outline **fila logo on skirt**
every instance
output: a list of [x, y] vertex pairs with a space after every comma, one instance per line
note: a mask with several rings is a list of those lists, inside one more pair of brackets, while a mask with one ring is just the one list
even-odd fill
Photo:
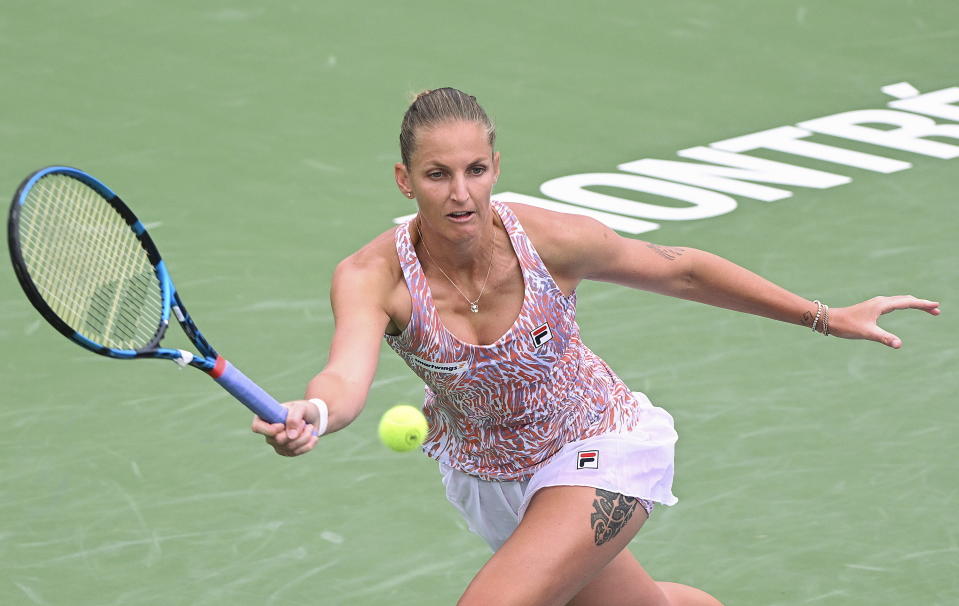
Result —
[[577, 454], [577, 469], [598, 469], [598, 457], [599, 455], [598, 450], [590, 450], [586, 451], [579, 451]]

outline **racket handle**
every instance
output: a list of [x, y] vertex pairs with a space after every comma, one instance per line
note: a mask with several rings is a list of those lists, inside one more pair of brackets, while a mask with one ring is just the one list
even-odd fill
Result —
[[270, 423], [285, 423], [288, 411], [274, 398], [240, 371], [224, 358], [218, 357], [213, 370], [209, 371], [210, 376], [227, 391], [259, 417]]

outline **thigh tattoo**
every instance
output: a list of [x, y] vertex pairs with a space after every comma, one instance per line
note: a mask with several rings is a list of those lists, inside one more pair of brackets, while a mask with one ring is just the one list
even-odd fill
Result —
[[600, 546], [614, 538], [628, 522], [637, 506], [640, 499], [596, 488], [596, 498], [593, 505], [595, 512], [591, 514], [591, 526], [594, 531], [594, 540], [596, 545]]

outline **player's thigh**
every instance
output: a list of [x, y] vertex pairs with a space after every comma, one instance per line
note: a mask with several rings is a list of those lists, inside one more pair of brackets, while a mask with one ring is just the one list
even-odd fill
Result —
[[593, 577], [591, 581], [577, 593], [574, 599], [569, 602], [569, 606], [666, 606], [670, 603], [660, 584], [653, 580], [628, 549], [622, 549], [618, 555]]
[[566, 604], [619, 554], [640, 529], [646, 518], [646, 512], [637, 499], [588, 487], [576, 486], [556, 486], [538, 490], [517, 529], [474, 578], [460, 602], [461, 606], [496, 604], [503, 606], [521, 604], [525, 606]]

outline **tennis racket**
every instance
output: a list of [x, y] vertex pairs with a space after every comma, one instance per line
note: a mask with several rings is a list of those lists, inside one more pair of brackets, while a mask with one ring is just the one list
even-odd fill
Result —
[[[49, 323], [70, 340], [95, 353], [117, 359], [162, 358], [202, 370], [259, 417], [271, 423], [284, 423], [288, 410], [216, 352], [200, 333], [181, 301], [162, 258], [142, 223], [119, 197], [99, 180], [78, 169], [55, 165], [34, 172], [23, 181], [13, 197], [8, 220], [9, 249], [18, 280], [31, 303]], [[160, 347], [172, 313], [195, 348], [196, 352]]]

